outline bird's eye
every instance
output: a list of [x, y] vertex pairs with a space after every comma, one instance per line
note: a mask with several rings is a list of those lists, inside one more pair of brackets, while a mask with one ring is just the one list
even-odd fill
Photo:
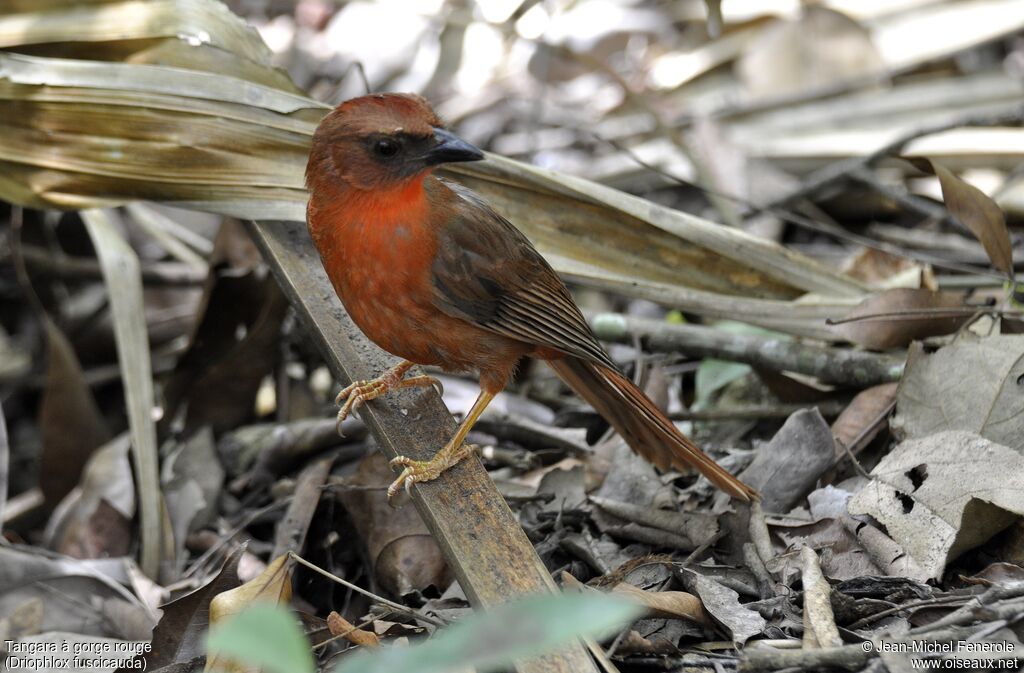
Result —
[[374, 150], [377, 155], [382, 157], [389, 158], [394, 156], [400, 151], [400, 146], [398, 142], [392, 139], [383, 138], [376, 141], [374, 145]]

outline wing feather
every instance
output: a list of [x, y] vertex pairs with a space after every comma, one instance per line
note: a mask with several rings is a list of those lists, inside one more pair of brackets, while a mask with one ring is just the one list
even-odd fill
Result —
[[469, 190], [453, 183], [439, 180], [434, 189], [448, 189], [455, 197], [453, 207], [445, 210], [443, 219], [438, 226], [438, 250], [432, 269], [435, 306], [446, 313], [466, 320], [499, 334], [595, 362], [614, 369], [614, 364], [596, 339], [567, 289], [555, 272], [522, 233]]

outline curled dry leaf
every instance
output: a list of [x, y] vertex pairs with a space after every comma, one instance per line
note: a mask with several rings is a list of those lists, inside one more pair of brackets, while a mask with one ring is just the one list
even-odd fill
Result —
[[[290, 602], [292, 594], [291, 571], [292, 566], [288, 555], [282, 555], [274, 560], [261, 575], [242, 585], [219, 594], [210, 601], [209, 608], [210, 626], [223, 623], [230, 617], [257, 603], [271, 603], [285, 606]], [[207, 657], [205, 671], [221, 673], [250, 673], [257, 670], [231, 660], [226, 660], [218, 656]]]
[[991, 260], [994, 267], [1013, 278], [1012, 247], [1003, 212], [993, 199], [974, 186], [966, 182], [937, 162], [924, 158], [910, 160], [918, 168], [937, 177], [940, 183], [944, 201], [949, 211], [977, 237]]
[[131, 520], [135, 512], [135, 488], [128, 456], [129, 443], [127, 434], [123, 434], [95, 451], [84, 468], [80, 487], [66, 499], [55, 512], [48, 526], [51, 547], [67, 555], [77, 558], [98, 558], [122, 556], [128, 553], [131, 540]]
[[613, 594], [620, 595], [638, 603], [651, 612], [653, 616], [668, 618], [684, 618], [709, 627], [712, 623], [698, 597], [688, 593], [679, 591], [671, 591], [651, 592], [643, 590], [625, 582], [621, 582], [612, 589]]
[[[898, 383], [887, 383], [871, 387], [859, 393], [845, 408], [831, 426], [833, 435], [837, 441], [853, 450], [871, 441], [881, 428], [882, 422], [895, 405]], [[836, 446], [840, 452], [837, 456], [842, 454], [842, 447]]]
[[386, 458], [378, 451], [362, 459], [351, 483], [358, 488], [340, 490], [339, 497], [351, 516], [358, 532], [365, 544], [377, 579], [388, 592], [400, 596], [432, 585], [442, 590], [451, 582], [451, 575], [437, 542], [430, 534], [414, 507], [391, 508], [387, 502], [386, 488], [393, 478]]
[[831, 588], [823, 575], [817, 554], [809, 546], [803, 546], [800, 552], [802, 563], [802, 580], [804, 591], [804, 601], [803, 622], [804, 630], [803, 643], [805, 648], [837, 647], [842, 644], [835, 621], [830, 600]]
[[870, 349], [881, 350], [905, 346], [915, 340], [952, 333], [961, 327], [974, 313], [974, 309], [967, 306], [959, 294], [922, 289], [894, 288], [871, 296], [863, 300], [839, 321], [831, 326], [837, 336]]
[[349, 622], [337, 612], [332, 611], [327, 618], [327, 624], [332, 636], [344, 638], [355, 645], [360, 646], [375, 648], [380, 646], [380, 641], [376, 633], [358, 628]]

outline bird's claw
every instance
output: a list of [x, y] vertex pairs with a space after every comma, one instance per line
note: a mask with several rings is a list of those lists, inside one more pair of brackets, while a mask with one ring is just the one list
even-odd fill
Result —
[[457, 447], [447, 446], [440, 450], [432, 459], [425, 461], [415, 460], [405, 456], [399, 456], [391, 460], [389, 464], [393, 468], [405, 468], [387, 489], [388, 504], [394, 506], [393, 499], [403, 487], [409, 494], [413, 484], [430, 481], [438, 478], [441, 474], [455, 465], [463, 459], [479, 449], [476, 445], [464, 443]]
[[335, 399], [335, 404], [340, 407], [336, 419], [336, 429], [339, 435], [344, 436], [342, 429], [342, 424], [345, 419], [367, 402], [387, 394], [389, 391], [404, 388], [433, 386], [439, 394], [443, 393], [443, 387], [440, 381], [434, 377], [423, 375], [414, 376], [407, 379], [401, 378], [410, 365], [389, 370], [376, 379], [355, 381], [340, 391]]
[[385, 379], [375, 379], [373, 380], [363, 380], [354, 382], [339, 392], [335, 400], [335, 404], [340, 406], [336, 419], [336, 429], [339, 436], [344, 436], [342, 429], [342, 424], [344, 420], [366, 402], [385, 394], [391, 386]]

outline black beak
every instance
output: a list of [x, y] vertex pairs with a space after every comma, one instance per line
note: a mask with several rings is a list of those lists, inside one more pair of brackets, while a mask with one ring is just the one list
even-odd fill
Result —
[[484, 158], [482, 151], [446, 130], [441, 128], [434, 128], [434, 146], [424, 154], [424, 158], [427, 165], [437, 165], [442, 163], [476, 161]]

